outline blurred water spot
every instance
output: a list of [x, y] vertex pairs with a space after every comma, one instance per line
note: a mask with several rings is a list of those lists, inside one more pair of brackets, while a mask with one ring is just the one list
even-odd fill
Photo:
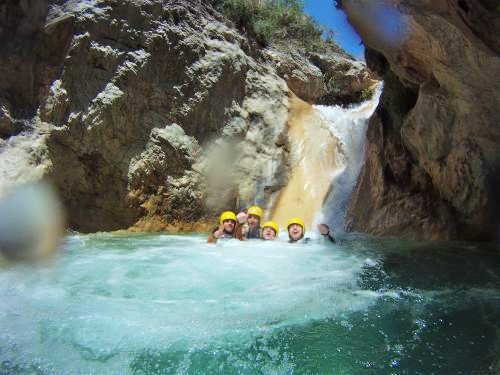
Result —
[[409, 29], [408, 24], [404, 17], [395, 6], [387, 1], [376, 0], [367, 2], [346, 1], [342, 4], [350, 19], [364, 38], [371, 40], [382, 47], [398, 48], [406, 41], [409, 35]]
[[61, 204], [52, 186], [47, 181], [34, 184], [16, 187], [0, 197], [0, 257], [10, 261], [36, 260], [44, 258], [54, 253], [57, 248], [61, 236], [64, 230], [64, 217]]

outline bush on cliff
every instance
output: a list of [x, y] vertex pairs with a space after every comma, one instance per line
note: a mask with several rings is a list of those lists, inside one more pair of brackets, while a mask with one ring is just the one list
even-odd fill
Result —
[[[211, 5], [235, 23], [237, 27], [257, 40], [257, 42], [264, 46], [282, 41], [295, 41], [306, 47], [313, 48], [322, 46], [326, 43], [338, 48], [332, 40], [332, 32], [319, 25], [308, 15], [304, 11], [304, 6], [303, 1], [297, 0], [210, 0]], [[322, 36], [325, 31], [329, 31], [327, 41], [323, 40]]]

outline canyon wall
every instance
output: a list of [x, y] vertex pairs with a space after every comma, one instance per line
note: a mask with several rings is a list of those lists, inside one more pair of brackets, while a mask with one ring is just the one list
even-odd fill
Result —
[[348, 103], [360, 100], [371, 82], [364, 65], [337, 51], [332, 53], [293, 51], [268, 46], [264, 48], [233, 26], [231, 22], [199, 0], [122, 0], [75, 1], [71, 0], [9, 0], [0, 5], [0, 161], [0, 194], [24, 182], [48, 179], [56, 186], [66, 210], [69, 228], [84, 232], [124, 229], [156, 231], [163, 230], [202, 230], [214, 221], [221, 210], [239, 208], [256, 203], [271, 210], [277, 195], [286, 184], [290, 170], [287, 127], [290, 91], [309, 103]]
[[492, 240], [497, 236], [500, 211], [498, 196], [500, 192], [500, 112], [500, 15], [497, 0], [400, 0], [396, 1], [344, 0], [338, 2], [360, 34], [366, 47], [367, 65], [385, 81], [384, 92], [378, 108], [370, 121], [367, 133], [366, 160], [351, 201], [347, 221], [348, 229], [380, 235], [428, 239], [453, 239]]

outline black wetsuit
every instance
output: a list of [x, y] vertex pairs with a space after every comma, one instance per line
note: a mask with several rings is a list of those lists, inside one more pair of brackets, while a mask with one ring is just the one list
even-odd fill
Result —
[[225, 232], [224, 232], [222, 236], [218, 239], [234, 239], [235, 237], [233, 232], [233, 234], [229, 234]]
[[[309, 243], [310, 239], [311, 238], [305, 237], [307, 238], [298, 239], [300, 240], [295, 241], [291, 239], [287, 242], [292, 243], [299, 243], [304, 244]], [[332, 237], [329, 233], [325, 235], [322, 235], [323, 237], [332, 243], [335, 244], [336, 242], [333, 236]]]
[[324, 235], [322, 234], [323, 237], [327, 239], [332, 243], [335, 244], [336, 242], [335, 238], [329, 233], [328, 233]]
[[[223, 234], [218, 240], [229, 239], [234, 239], [235, 237], [235, 231], [232, 232], [234, 233], [227, 233], [224, 229]], [[217, 227], [213, 229], [212, 234], [218, 230], [220, 228], [218, 227]]]
[[246, 234], [246, 238], [249, 239], [260, 239], [261, 237], [261, 228], [259, 225], [258, 227], [252, 228], [248, 228], [248, 230]]
[[298, 240], [295, 240], [289, 239], [289, 241], [287, 242], [292, 243], [296, 243], [305, 244], [309, 243], [310, 239], [309, 237], [305, 238], [302, 238]]

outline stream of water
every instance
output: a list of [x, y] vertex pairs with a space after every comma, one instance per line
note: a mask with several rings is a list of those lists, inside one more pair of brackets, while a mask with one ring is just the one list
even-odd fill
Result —
[[331, 191], [324, 204], [324, 210], [316, 217], [316, 222], [327, 222], [334, 229], [336, 233], [343, 232], [345, 215], [351, 195], [364, 162], [365, 156], [364, 146], [366, 129], [368, 120], [375, 110], [379, 102], [383, 87], [383, 83], [379, 83], [372, 98], [359, 104], [346, 107], [338, 106], [314, 106], [323, 117], [328, 126], [331, 133], [338, 138], [342, 146], [343, 154], [339, 156], [338, 164], [340, 168], [332, 179], [331, 187]]

